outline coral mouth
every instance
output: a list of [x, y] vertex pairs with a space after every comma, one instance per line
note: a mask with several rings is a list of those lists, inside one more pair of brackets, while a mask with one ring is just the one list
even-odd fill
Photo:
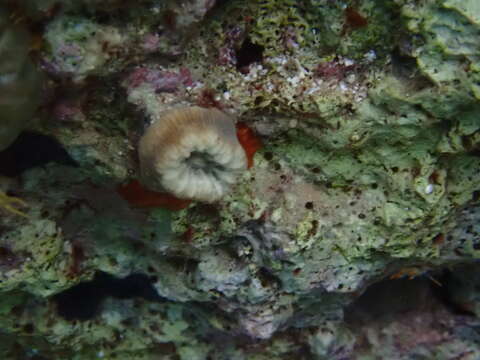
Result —
[[189, 157], [184, 160], [185, 164], [191, 168], [196, 171], [200, 171], [209, 173], [214, 174], [218, 171], [225, 171], [225, 167], [217, 162], [214, 157], [210, 154], [206, 152], [192, 151]]

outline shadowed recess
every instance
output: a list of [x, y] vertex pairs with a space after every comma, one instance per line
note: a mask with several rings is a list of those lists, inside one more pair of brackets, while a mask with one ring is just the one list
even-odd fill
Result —
[[249, 65], [256, 62], [260, 64], [263, 60], [263, 54], [264, 48], [263, 46], [252, 43], [250, 39], [246, 38], [243, 42], [240, 48], [236, 51], [237, 69], [243, 73], [247, 73]]
[[54, 296], [53, 299], [57, 306], [57, 310], [59, 315], [67, 320], [88, 320], [93, 318], [101, 312], [101, 306], [104, 300], [108, 297], [112, 297], [118, 299], [125, 299], [142, 298], [146, 300], [158, 302], [166, 301], [163, 297], [159, 296], [152, 284], [152, 280], [149, 276], [142, 274], [132, 274], [122, 279], [120, 279], [106, 273], [100, 272], [95, 275], [94, 280], [81, 283]]
[[345, 318], [348, 323], [365, 324], [382, 319], [393, 319], [413, 311], [430, 312], [434, 309], [443, 308], [456, 315], [470, 316], [474, 315], [452, 300], [449, 288], [451, 281], [451, 272], [447, 270], [430, 273], [411, 279], [406, 278], [391, 280], [384, 280], [369, 286], [364, 293], [349, 306], [345, 309]]
[[78, 167], [78, 163], [74, 160], [57, 140], [51, 137], [35, 132], [25, 131], [19, 135], [15, 141], [6, 149], [0, 152], [0, 174], [11, 177], [18, 176], [26, 170], [52, 162], [69, 166]]

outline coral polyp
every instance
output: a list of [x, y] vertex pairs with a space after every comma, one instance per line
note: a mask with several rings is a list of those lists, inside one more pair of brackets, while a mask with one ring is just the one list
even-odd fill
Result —
[[139, 153], [142, 182], [148, 187], [156, 191], [166, 190], [178, 197], [208, 202], [218, 201], [228, 192], [239, 176], [247, 167], [247, 160], [246, 155], [237, 138], [234, 121], [226, 114], [216, 109], [206, 109], [198, 107], [191, 107], [172, 110], [162, 115], [149, 127], [140, 141], [139, 148]]

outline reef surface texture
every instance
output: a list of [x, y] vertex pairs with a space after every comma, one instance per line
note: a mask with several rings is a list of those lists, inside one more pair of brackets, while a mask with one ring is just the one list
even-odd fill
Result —
[[[233, 360], [300, 359], [351, 360], [395, 359], [480, 359], [480, 194], [480, 2], [476, 0], [140, 0], [6, 0], [0, 14], [0, 220], [0, 359], [92, 360], [97, 359]], [[262, 146], [227, 194], [214, 202], [184, 201], [162, 194], [162, 201], [131, 190], [127, 199], [123, 188], [140, 177], [138, 143], [146, 128], [172, 109], [195, 106], [221, 109]], [[16, 139], [17, 135], [26, 128], [36, 135]]]

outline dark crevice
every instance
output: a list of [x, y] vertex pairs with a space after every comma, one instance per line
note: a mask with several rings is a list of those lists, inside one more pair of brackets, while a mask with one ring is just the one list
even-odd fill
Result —
[[402, 80], [406, 80], [410, 86], [414, 91], [420, 91], [427, 88], [434, 87], [435, 85], [432, 81], [425, 76], [421, 74], [418, 68], [416, 58], [405, 54], [397, 47], [392, 51], [391, 56], [392, 72], [395, 77]]
[[251, 42], [250, 38], [247, 37], [243, 42], [240, 48], [236, 51], [237, 69], [238, 70], [243, 73], [248, 73], [249, 67], [252, 63], [261, 63], [263, 60], [263, 55], [264, 47], [260, 45], [255, 44]]
[[84, 282], [70, 288], [54, 296], [52, 300], [56, 303], [58, 314], [66, 320], [87, 320], [92, 319], [101, 312], [101, 306], [104, 300], [108, 297], [119, 299], [125, 299], [142, 298], [149, 301], [162, 302], [166, 299], [159, 296], [152, 284], [152, 280], [149, 276], [142, 274], [132, 274], [122, 279], [117, 278], [104, 272], [98, 272], [92, 281]]
[[15, 141], [6, 149], [0, 152], [0, 175], [12, 177], [20, 175], [23, 172], [31, 168], [44, 165], [48, 163], [53, 162], [64, 165], [78, 167], [78, 163], [74, 160], [57, 140], [52, 137], [35, 132], [25, 131], [19, 135]]
[[413, 57], [403, 54], [398, 47], [392, 51], [391, 56], [392, 67], [393, 73], [396, 77], [401, 78], [407, 78], [407, 79], [411, 78], [416, 74], [417, 70], [417, 66], [416, 59]]
[[439, 278], [440, 283], [445, 285], [440, 287], [438, 286], [433, 288], [435, 296], [444, 304], [449, 311], [457, 315], [466, 316], [475, 316], [476, 314], [468, 309], [462, 304], [457, 302], [453, 298], [454, 289], [453, 291], [452, 287], [456, 285], [459, 281], [451, 270], [445, 269]]
[[475, 316], [475, 314], [453, 301], [450, 286], [453, 280], [452, 273], [447, 270], [431, 272], [429, 272], [411, 279], [407, 278], [382, 280], [369, 286], [363, 294], [347, 307], [346, 312], [346, 322], [352, 324], [364, 324], [383, 319], [394, 319], [407, 313], [413, 311], [427, 312], [442, 308], [454, 315], [465, 316]]

